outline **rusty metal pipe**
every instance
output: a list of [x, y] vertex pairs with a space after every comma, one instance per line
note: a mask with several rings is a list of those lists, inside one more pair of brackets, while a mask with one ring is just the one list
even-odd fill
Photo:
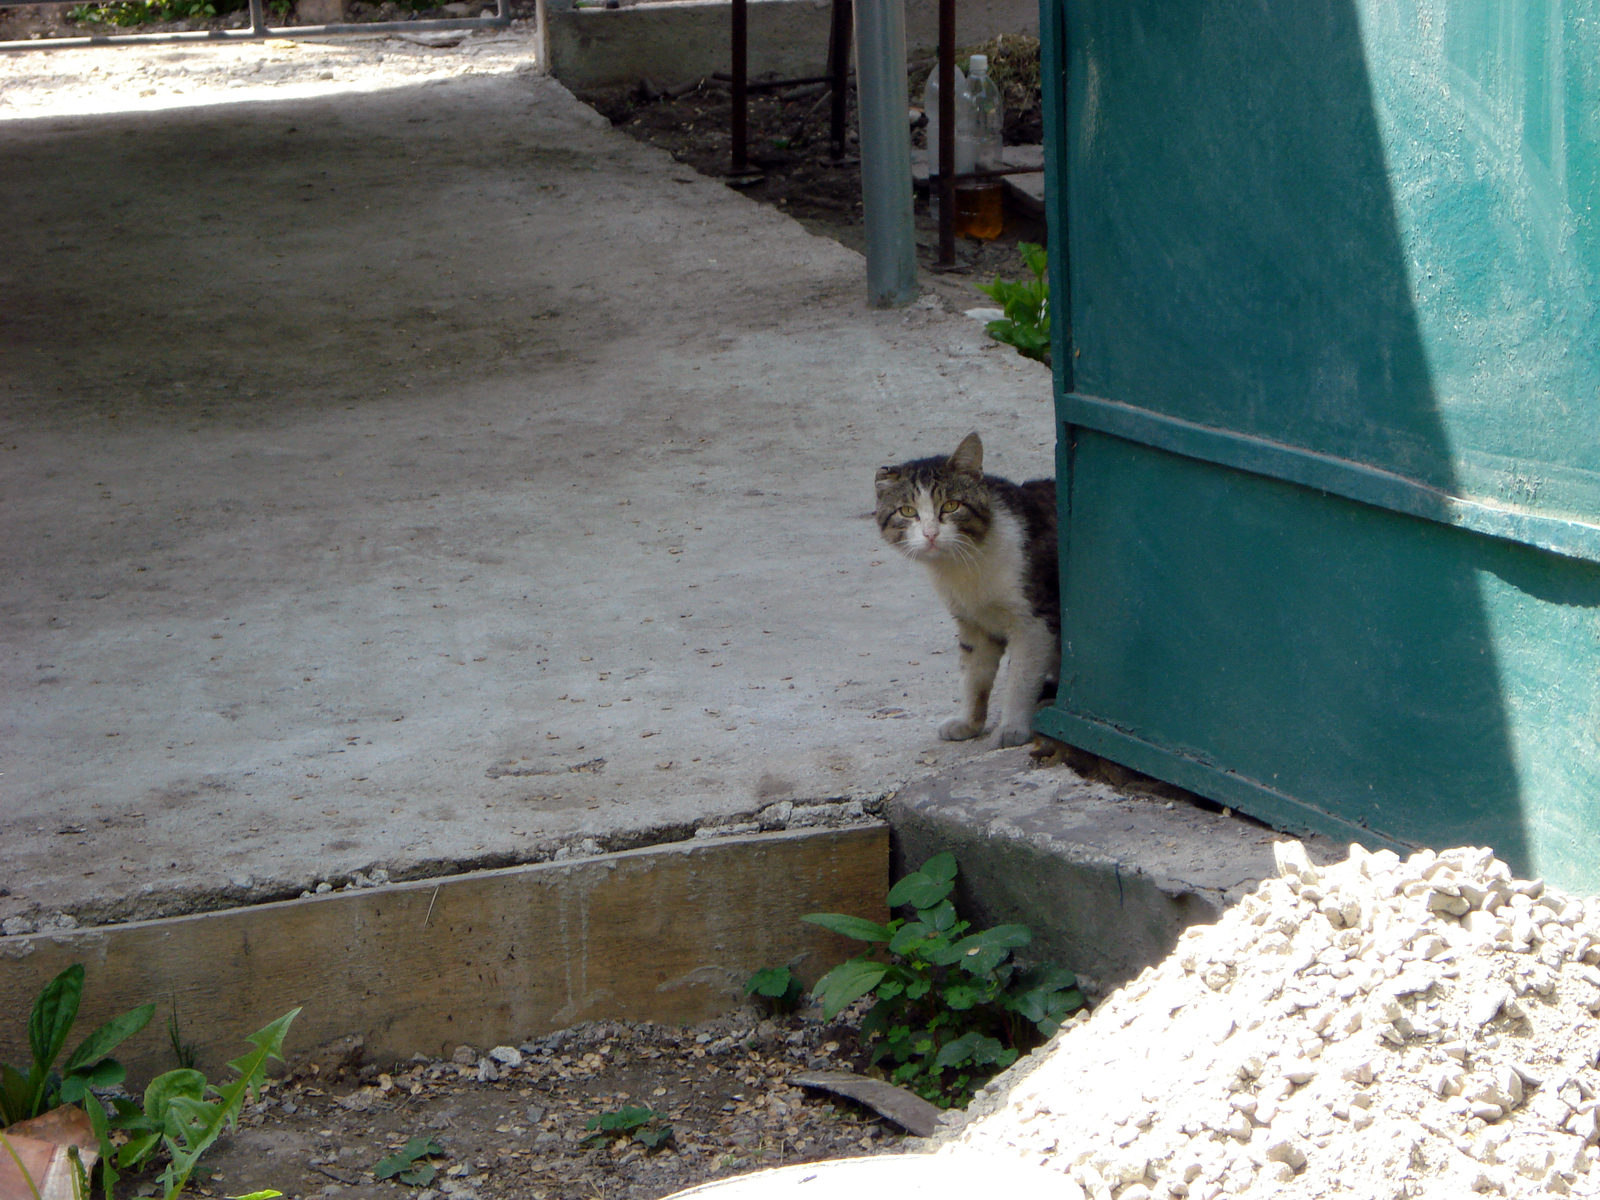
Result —
[[939, 234], [937, 266], [954, 267], [955, 150], [954, 119], [955, 0], [939, 0], [939, 46], [938, 51], [940, 136], [937, 149], [939, 168]]
[[732, 144], [731, 173], [738, 175], [748, 171], [747, 121], [748, 105], [747, 82], [748, 18], [747, 0], [732, 0], [731, 29], [731, 140]]

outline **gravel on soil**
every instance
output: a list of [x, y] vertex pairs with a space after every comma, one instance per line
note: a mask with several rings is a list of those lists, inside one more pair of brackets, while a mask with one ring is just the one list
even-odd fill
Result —
[[[582, 1197], [652, 1200], [702, 1182], [772, 1166], [892, 1151], [905, 1139], [898, 1128], [847, 1101], [789, 1086], [786, 1076], [809, 1068], [850, 1069], [854, 1030], [801, 1014], [768, 1019], [747, 1011], [693, 1027], [679, 1028], [643, 1022], [592, 1022], [507, 1047], [458, 1047], [448, 1059], [420, 1055], [398, 1064], [363, 1063], [359, 1039], [306, 1057], [246, 1110], [239, 1128], [201, 1162], [212, 1172], [200, 1195], [235, 1195], [273, 1187], [292, 1200], [313, 1196], [426, 1200], [554, 1200]], [[630, 1106], [649, 1107], [674, 1131], [670, 1142], [655, 1151], [625, 1137], [591, 1141], [590, 1118]], [[431, 1136], [444, 1151], [427, 1188], [374, 1178], [377, 1163], [417, 1136]], [[128, 1194], [152, 1194], [154, 1177], [129, 1179]]]
[[1600, 1169], [1595, 1168], [1600, 1070], [1600, 900], [1576, 898], [1514, 876], [1488, 849], [1422, 851], [1406, 859], [1353, 846], [1348, 861], [1319, 869], [1296, 843], [1279, 843], [1280, 878], [1269, 879], [1213, 926], [1189, 928], [1173, 953], [984, 1089], [963, 1128], [936, 1136], [945, 1153], [976, 1150], [1017, 1154], [1070, 1174], [1062, 1200], [1248, 1196], [1357, 1198], [1600, 1196]]

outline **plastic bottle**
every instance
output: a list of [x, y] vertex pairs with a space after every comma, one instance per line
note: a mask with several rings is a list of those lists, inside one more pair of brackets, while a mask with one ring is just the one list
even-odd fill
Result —
[[[974, 54], [970, 59], [966, 90], [965, 123], [959, 116], [957, 122], [958, 140], [963, 133], [968, 144], [967, 159], [972, 165], [964, 169], [993, 170], [1003, 167], [1002, 142], [1003, 106], [998, 89], [988, 75], [987, 56]], [[956, 189], [955, 231], [958, 235], [988, 240], [996, 236], [1003, 230], [1003, 184], [999, 178], [962, 181]], [[958, 160], [963, 156], [958, 148]]]
[[[937, 221], [940, 192], [939, 179], [940, 169], [939, 146], [939, 71], [937, 65], [927, 78], [923, 96], [923, 108], [927, 118], [926, 130], [930, 212]], [[958, 174], [971, 169], [970, 152], [966, 165], [962, 161], [962, 146], [959, 136], [962, 127], [961, 112], [967, 91], [967, 79], [957, 65], [954, 69], [954, 81], [956, 120], [955, 126], [958, 134], [955, 169]]]

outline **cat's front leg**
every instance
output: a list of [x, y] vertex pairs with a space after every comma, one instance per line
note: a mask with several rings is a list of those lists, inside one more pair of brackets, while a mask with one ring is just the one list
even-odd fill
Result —
[[1043, 620], [1036, 620], [1010, 638], [1006, 681], [996, 736], [996, 744], [1001, 748], [1027, 744], [1033, 737], [1031, 725], [1045, 681], [1059, 660], [1059, 640]]
[[943, 723], [938, 730], [941, 739], [955, 741], [966, 740], [979, 736], [983, 731], [987, 717], [989, 700], [1005, 644], [971, 622], [957, 617], [963, 684], [963, 714]]

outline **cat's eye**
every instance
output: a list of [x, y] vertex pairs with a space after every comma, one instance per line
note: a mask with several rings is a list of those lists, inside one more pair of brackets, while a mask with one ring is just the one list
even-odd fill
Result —
[[940, 515], [947, 515], [954, 512], [960, 507], [960, 503], [954, 500], [950, 500], [943, 503], [940, 509]]
[[917, 511], [915, 507], [910, 505], [904, 505], [898, 510], [900, 515], [908, 518], [917, 516]]

